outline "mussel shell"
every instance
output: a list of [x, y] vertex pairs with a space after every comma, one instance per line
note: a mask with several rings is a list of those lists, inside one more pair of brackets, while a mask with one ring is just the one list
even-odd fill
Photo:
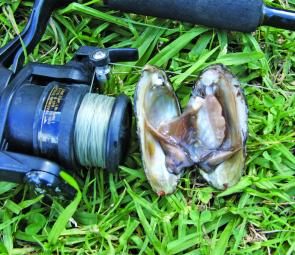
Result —
[[[248, 109], [244, 93], [237, 78], [233, 76], [225, 66], [220, 65], [216, 65], [210, 67], [203, 72], [194, 89], [190, 102], [191, 105], [194, 100], [199, 100], [199, 98], [207, 98], [213, 95], [217, 99], [222, 109], [222, 115], [225, 121], [225, 127], [224, 138], [220, 146], [214, 147], [219, 143], [218, 139], [211, 139], [216, 141], [211, 143], [208, 138], [206, 143], [203, 138], [203, 144], [212, 151], [208, 158], [197, 163], [201, 168], [201, 174], [211, 185], [219, 189], [225, 189], [236, 184], [240, 179], [245, 165], [246, 149], [246, 143], [248, 131]], [[202, 130], [210, 130], [211, 123], [201, 117], [199, 111], [198, 125], [204, 124]], [[199, 136], [205, 136], [205, 131], [202, 132]], [[210, 135], [214, 137], [215, 133]]]
[[143, 69], [141, 77], [138, 83], [135, 95], [135, 111], [137, 122], [137, 131], [139, 139], [144, 170], [150, 184], [154, 191], [159, 195], [169, 194], [175, 191], [180, 175], [174, 173], [168, 169], [166, 162], [166, 153], [163, 149], [163, 144], [161, 144], [161, 135], [158, 131], [160, 125], [180, 115], [181, 111], [177, 98], [170, 83], [165, 73], [157, 68], [148, 65]]

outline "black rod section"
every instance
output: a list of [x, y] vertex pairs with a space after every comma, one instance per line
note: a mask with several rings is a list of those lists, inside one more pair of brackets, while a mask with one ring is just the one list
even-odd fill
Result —
[[272, 8], [264, 5], [263, 10], [263, 20], [261, 25], [271, 26], [274, 27], [286, 29], [295, 31], [295, 12], [279, 9]]
[[294, 12], [276, 9], [265, 6], [263, 0], [104, 0], [105, 5], [111, 8], [123, 11], [150, 16], [172, 19], [197, 24], [204, 25], [210, 27], [243, 32], [254, 32], [260, 25], [264, 25], [277, 27], [291, 30], [295, 30], [295, 16]]
[[133, 13], [156, 17], [165, 18], [187, 22], [194, 24], [204, 25], [210, 27], [243, 32], [254, 32], [261, 22], [262, 18], [263, 0], [104, 0], [104, 3], [110, 8]]

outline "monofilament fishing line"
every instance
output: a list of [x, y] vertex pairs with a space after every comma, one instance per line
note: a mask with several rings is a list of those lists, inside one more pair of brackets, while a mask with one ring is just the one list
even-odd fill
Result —
[[76, 157], [81, 166], [95, 167], [99, 167], [106, 168], [106, 157], [105, 153], [106, 149], [106, 140], [108, 128], [113, 107], [115, 102], [115, 98], [102, 95], [89, 93], [84, 98], [79, 109], [76, 122], [75, 128], [74, 141], [75, 151]]

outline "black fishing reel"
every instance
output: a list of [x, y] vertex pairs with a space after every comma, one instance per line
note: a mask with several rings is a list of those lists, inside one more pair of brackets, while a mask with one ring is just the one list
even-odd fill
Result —
[[[30, 184], [41, 192], [50, 191], [55, 194], [70, 196], [74, 195], [74, 190], [64, 183], [60, 176], [61, 169], [75, 170], [85, 167], [97, 166], [106, 168], [110, 171], [116, 171], [125, 158], [130, 138], [131, 122], [131, 103], [128, 97], [124, 95], [112, 99], [107, 120], [101, 120], [107, 123], [100, 123], [99, 115], [104, 113], [92, 108], [88, 110], [88, 106], [84, 101], [87, 96], [93, 95], [102, 88], [108, 82], [110, 75], [110, 64], [116, 62], [137, 60], [138, 54], [137, 49], [103, 49], [85, 46], [81, 47], [70, 62], [62, 66], [34, 63], [30, 63], [24, 66], [24, 56], [23, 45], [30, 54], [44, 33], [47, 22], [53, 10], [73, 1], [36, 0], [28, 25], [21, 34], [0, 50], [0, 141], [1, 145], [0, 158], [0, 181], [5, 181]], [[103, 139], [98, 146], [103, 158], [101, 165], [86, 161], [80, 160], [77, 141], [81, 131], [77, 130], [77, 121], [81, 123], [90, 110], [96, 116], [96, 123], [88, 122], [88, 132], [82, 139], [92, 139], [91, 135], [104, 126]], [[84, 106], [84, 112], [80, 112]], [[89, 147], [87, 143], [84, 147]]]

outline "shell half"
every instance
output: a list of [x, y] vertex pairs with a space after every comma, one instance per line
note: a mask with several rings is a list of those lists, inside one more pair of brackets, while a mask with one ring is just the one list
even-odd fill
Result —
[[240, 179], [242, 175], [245, 163], [246, 153], [246, 142], [248, 134], [248, 109], [244, 93], [237, 78], [233, 76], [227, 68], [221, 65], [216, 65], [210, 67], [203, 72], [193, 91], [188, 107], [200, 100], [204, 100], [204, 104], [197, 116], [198, 136], [203, 146], [208, 149], [209, 153], [206, 159], [200, 160], [199, 164], [202, 176], [213, 186], [222, 190], [235, 185]]
[[181, 172], [169, 167], [170, 164], [174, 166], [174, 162], [169, 162], [169, 158], [182, 164], [186, 160], [186, 156], [178, 146], [167, 140], [165, 136], [158, 131], [161, 125], [176, 117], [180, 116], [181, 112], [179, 104], [176, 96], [171, 85], [168, 80], [166, 74], [162, 71], [152, 66], [146, 66], [143, 70], [137, 88], [135, 96], [135, 112], [137, 120], [137, 131], [140, 143], [143, 164], [146, 176], [153, 190], [159, 195], [165, 195], [174, 192], [181, 176]]

